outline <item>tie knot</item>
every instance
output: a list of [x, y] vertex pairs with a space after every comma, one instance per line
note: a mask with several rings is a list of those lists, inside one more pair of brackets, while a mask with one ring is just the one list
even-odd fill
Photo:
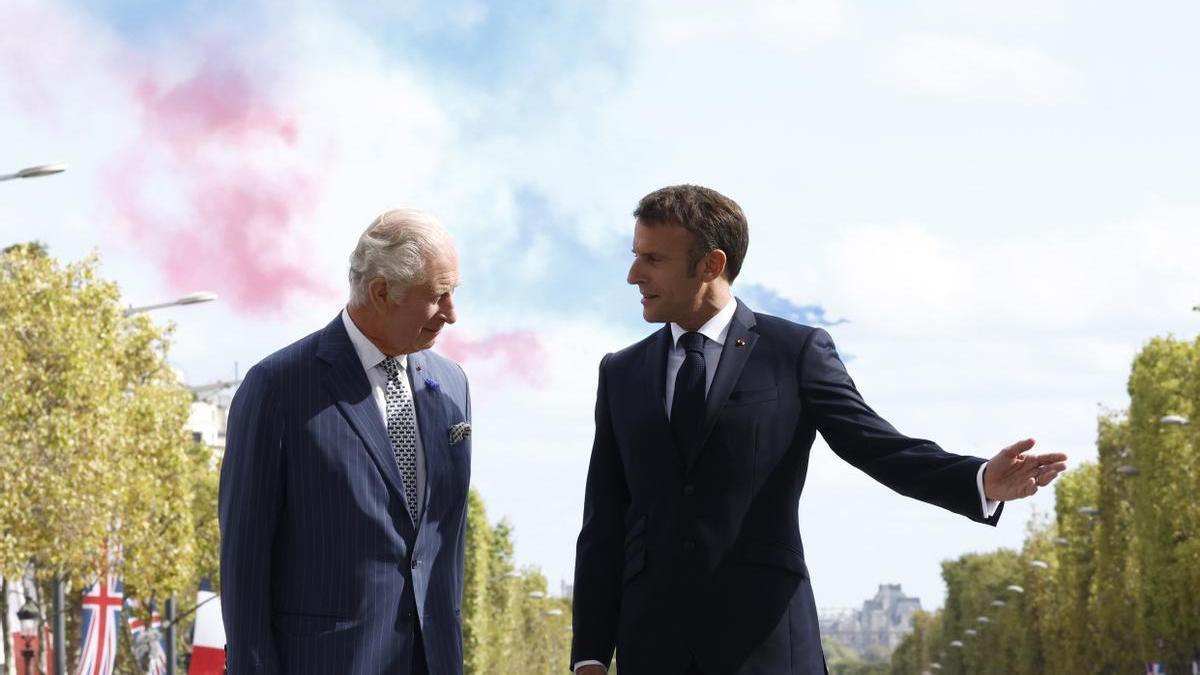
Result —
[[704, 335], [698, 332], [687, 332], [682, 335], [679, 340], [679, 344], [685, 352], [698, 352], [703, 353], [703, 349], [706, 339]]
[[380, 364], [388, 375], [389, 379], [399, 379], [401, 368], [399, 357], [385, 358]]

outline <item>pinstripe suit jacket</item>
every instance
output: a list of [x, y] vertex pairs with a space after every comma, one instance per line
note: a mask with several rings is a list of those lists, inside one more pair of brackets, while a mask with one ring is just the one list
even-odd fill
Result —
[[231, 405], [219, 493], [222, 599], [228, 654], [228, 673], [409, 675], [418, 621], [431, 675], [460, 675], [463, 671], [461, 616], [466, 502], [470, 470], [471, 439], [449, 444], [449, 427], [471, 418], [467, 378], [457, 364], [427, 350], [409, 355], [415, 406], [426, 459], [425, 505], [417, 528], [411, 520], [391, 446], [360, 361], [339, 316], [325, 328], [267, 357], [248, 372]]

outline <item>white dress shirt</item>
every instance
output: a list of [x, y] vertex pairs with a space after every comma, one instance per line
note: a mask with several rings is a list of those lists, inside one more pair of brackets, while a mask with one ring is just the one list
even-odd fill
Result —
[[[365, 336], [349, 316], [347, 310], [343, 309], [341, 316], [346, 330], [363, 367], [372, 390], [372, 395], [379, 411], [385, 428], [387, 423], [386, 406], [386, 392], [387, 374], [381, 364], [387, 358], [378, 347]], [[418, 423], [416, 438], [416, 459], [417, 503], [415, 507], [414, 521], [418, 522], [425, 495], [425, 455]], [[401, 372], [407, 377], [410, 391], [415, 394], [411, 374], [407, 366], [407, 355], [400, 355], [398, 359]]]
[[[696, 331], [707, 337], [704, 348], [706, 374], [705, 381], [705, 390], [706, 396], [711, 387], [736, 309], [737, 302], [731, 297], [726, 305]], [[688, 331], [677, 323], [671, 323], [672, 345], [667, 356], [665, 406], [669, 420], [671, 413], [675, 383], [686, 353], [679, 345], [679, 338]], [[999, 502], [986, 499], [983, 486], [983, 474], [985, 465], [981, 465], [977, 475], [977, 486], [981, 501], [981, 510], [985, 518], [990, 517], [994, 514]], [[574, 664], [573, 670], [577, 671], [587, 665], [605, 666], [598, 661], [588, 660]]]

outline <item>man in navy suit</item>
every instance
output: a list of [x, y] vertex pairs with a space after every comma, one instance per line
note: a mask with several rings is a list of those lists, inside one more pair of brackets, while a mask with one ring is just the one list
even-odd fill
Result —
[[604, 674], [615, 651], [621, 675], [807, 675], [825, 672], [815, 607], [798, 526], [798, 502], [806, 477], [811, 445], [818, 430], [838, 455], [895, 491], [988, 524], [996, 524], [1004, 501], [1029, 496], [1065, 470], [1065, 454], [1031, 454], [1032, 438], [1007, 447], [989, 461], [948, 453], [929, 441], [905, 437], [874, 412], [860, 396], [825, 331], [757, 313], [733, 297], [731, 289], [748, 247], [748, 224], [738, 204], [711, 189], [686, 185], [661, 189], [643, 198], [635, 211], [634, 259], [626, 281], [639, 287], [645, 321], [666, 324], [644, 340], [601, 360], [595, 431], [576, 558], [572, 666], [579, 675]]
[[453, 293], [460, 275], [452, 239], [437, 221], [415, 210], [385, 212], [363, 233], [350, 260], [350, 300], [345, 309], [324, 328], [264, 359], [248, 372], [231, 405], [219, 493], [222, 601], [230, 674], [459, 675], [463, 672], [461, 612], [467, 495], [470, 470], [470, 404], [466, 377], [458, 365], [428, 350], [446, 324], [455, 323]]

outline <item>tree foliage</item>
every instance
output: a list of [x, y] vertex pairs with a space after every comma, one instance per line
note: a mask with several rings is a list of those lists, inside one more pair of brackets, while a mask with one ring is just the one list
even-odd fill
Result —
[[205, 450], [195, 448], [184, 430], [191, 396], [166, 362], [171, 330], [154, 325], [146, 315], [125, 316], [116, 285], [100, 277], [96, 257], [61, 266], [41, 245], [8, 246], [0, 257], [0, 377], [5, 384], [0, 391], [0, 495], [0, 577], [19, 578], [32, 566], [42, 587], [55, 575], [64, 578], [76, 608], [79, 594], [110, 564], [124, 580], [127, 594], [147, 599], [195, 589], [200, 575], [215, 569], [215, 514], [208, 505], [215, 497], [215, 468]]
[[495, 525], [489, 523], [482, 498], [473, 489], [469, 496], [463, 609], [465, 672], [471, 674], [519, 675], [563, 672], [569, 667], [571, 612], [570, 599], [550, 595], [546, 578], [535, 568], [516, 569], [513, 559], [512, 529], [504, 520]]
[[[1098, 462], [1081, 463], [1056, 483], [1054, 521], [1032, 523], [1020, 554], [1003, 551], [966, 556], [942, 565], [948, 592], [944, 611], [911, 634], [892, 656], [893, 673], [929, 672], [934, 662], [941, 673], [1125, 673], [1143, 670], [1148, 663], [1162, 661], [1168, 672], [1190, 672], [1194, 661], [1200, 664], [1200, 498], [1200, 342], [1156, 337], [1135, 358], [1129, 381], [1129, 412], [1102, 412], [1097, 427]], [[974, 613], [989, 618], [969, 636], [965, 634]], [[954, 639], [963, 642], [962, 648], [949, 646]], [[1191, 423], [1179, 424], [1179, 415]]]

